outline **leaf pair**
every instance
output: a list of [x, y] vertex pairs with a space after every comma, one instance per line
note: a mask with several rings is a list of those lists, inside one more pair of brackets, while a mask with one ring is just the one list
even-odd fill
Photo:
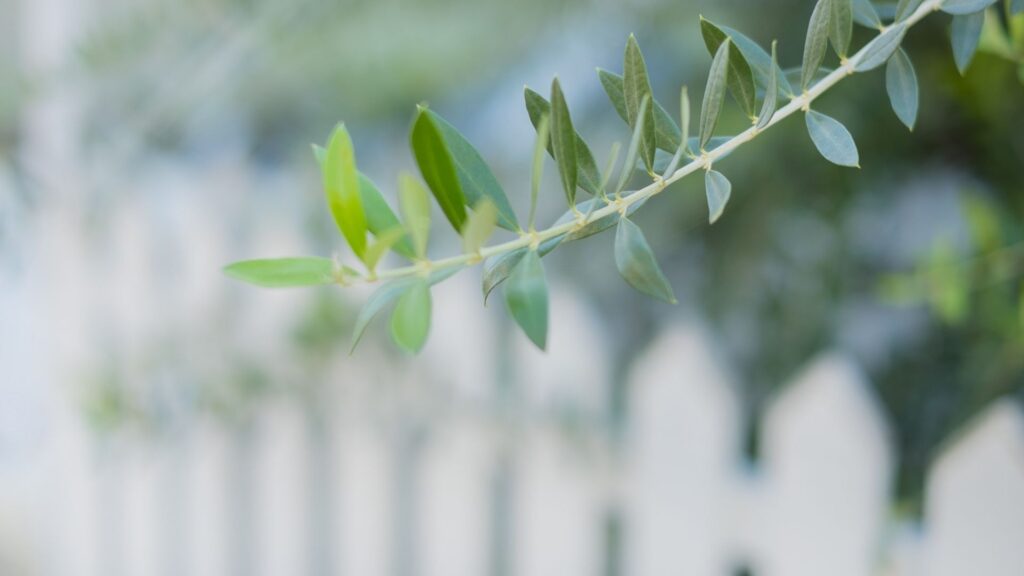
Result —
[[353, 332], [351, 350], [355, 349], [372, 320], [385, 308], [397, 301], [391, 320], [391, 332], [393, 340], [402, 348], [411, 353], [418, 352], [424, 344], [428, 335], [431, 318], [431, 301], [429, 288], [458, 272], [460, 268], [452, 268], [432, 273], [428, 278], [417, 277], [396, 280], [382, 286], [369, 297], [357, 316]]

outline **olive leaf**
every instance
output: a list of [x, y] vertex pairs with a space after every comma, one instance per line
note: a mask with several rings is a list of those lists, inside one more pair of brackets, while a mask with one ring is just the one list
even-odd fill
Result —
[[[652, 100], [656, 143], [657, 148], [670, 153], [675, 151], [678, 147], [680, 139], [680, 129], [666, 110], [656, 101]], [[623, 77], [599, 68], [597, 72], [602, 86], [617, 113], [624, 122], [629, 123], [624, 96], [624, 81]]]
[[981, 11], [994, 4], [996, 0], [945, 0], [940, 8], [949, 14], [960, 15], [965, 15]]
[[569, 111], [557, 77], [552, 81], [551, 92], [551, 106], [552, 110], [550, 130], [550, 141], [568, 203], [570, 207], [575, 205], [575, 196], [578, 178], [577, 173], [576, 131], [573, 126]]
[[620, 175], [619, 181], [614, 191], [615, 196], [619, 196], [627, 183], [632, 173], [632, 168], [636, 163], [643, 136], [645, 113], [651, 102], [648, 97], [644, 97], [641, 102], [638, 114], [639, 121], [634, 128], [629, 146], [627, 150], [627, 154]]
[[292, 258], [260, 259], [240, 261], [226, 266], [223, 270], [227, 276], [255, 285], [270, 288], [301, 287], [332, 284], [336, 282], [334, 275], [334, 262], [328, 258], [308, 257], [293, 257]]
[[[768, 126], [777, 108], [778, 93], [777, 86], [777, 82], [778, 76], [772, 75], [756, 125], [757, 130], [761, 130]], [[772, 46], [772, 66], [777, 68], [777, 42], [773, 41]]]
[[679, 147], [666, 168], [663, 173], [663, 178], [669, 178], [676, 170], [681, 162], [683, 157], [689, 149], [689, 130], [691, 110], [691, 104], [688, 93], [688, 89], [685, 85], [681, 87], [680, 100], [681, 138]]
[[853, 0], [853, 18], [856, 23], [868, 28], [877, 29], [881, 29], [883, 24], [878, 12], [870, 0]]
[[632, 129], [641, 124], [640, 154], [649, 172], [653, 172], [654, 156], [656, 145], [655, 122], [653, 116], [653, 106], [648, 106], [641, 110], [641, 103], [644, 99], [653, 100], [653, 97], [644, 60], [635, 37], [631, 34], [628, 39], [624, 55], [623, 94], [628, 123]]
[[860, 58], [856, 63], [854, 67], [857, 72], [863, 72], [871, 70], [885, 64], [891, 56], [899, 47], [906, 33], [906, 25], [895, 25], [877, 36], [870, 42], [865, 47]]
[[446, 217], [456, 231], [461, 233], [466, 220], [465, 199], [454, 161], [436, 121], [423, 106], [419, 106], [410, 136], [410, 143], [420, 172]]
[[975, 13], [954, 16], [951, 31], [951, 43], [956, 65], [961, 75], [965, 74], [972, 61], [980, 40], [985, 20], [985, 11], [980, 11]]
[[497, 225], [498, 211], [494, 203], [485, 197], [474, 207], [472, 212], [469, 216], [463, 236], [463, 248], [468, 255], [477, 253], [494, 232]]
[[[482, 282], [482, 289], [485, 306], [491, 292], [506, 280], [519, 262], [531, 249], [524, 247], [489, 258], [485, 261]], [[567, 236], [561, 235], [542, 242], [536, 251], [542, 257], [554, 250]], [[580, 204], [581, 209], [585, 204], [596, 200], [589, 200]], [[575, 217], [571, 211], [567, 213]]]
[[809, 109], [805, 115], [808, 132], [814, 144], [823, 157], [837, 165], [851, 167], [859, 167], [859, 156], [854, 140], [846, 128], [838, 121], [826, 115]]
[[[593, 154], [581, 135], [577, 131], [575, 144], [578, 179], [578, 186], [592, 195], [599, 195], [601, 191], [601, 178]], [[528, 114], [531, 122], [536, 130], [542, 117], [551, 115], [551, 104], [541, 95], [527, 87], [524, 91], [524, 97]], [[550, 139], [547, 144], [548, 153], [554, 159], [554, 150]]]
[[724, 98], [731, 40], [727, 39], [720, 45], [713, 58], [703, 99], [701, 112], [698, 145], [699, 151], [704, 151], [705, 145], [710, 141], [719, 118]]
[[818, 69], [824, 60], [827, 48], [830, 24], [832, 0], [818, 0], [811, 15], [805, 41], [801, 71], [801, 90], [806, 91], [809, 87]]
[[705, 176], [705, 182], [706, 194], [709, 211], [709, 224], [713, 224], [722, 214], [731, 196], [731, 182], [722, 174], [713, 170], [707, 170]]
[[505, 284], [504, 292], [506, 305], [510, 314], [530, 340], [541, 350], [546, 349], [548, 325], [548, 288], [541, 260], [536, 250], [528, 250], [513, 268]]
[[896, 115], [909, 129], [913, 130], [918, 111], [919, 95], [918, 83], [913, 65], [906, 52], [901, 47], [893, 55], [888, 62], [886, 70], [886, 87], [892, 108]]
[[677, 302], [671, 287], [661, 270], [653, 253], [641, 229], [628, 218], [619, 218], [614, 245], [614, 256], [617, 268], [621, 276], [635, 289], [660, 300], [673, 304]]
[[406, 173], [401, 173], [399, 177], [399, 206], [414, 247], [414, 253], [417, 258], [425, 258], [429, 236], [430, 226], [430, 206], [427, 192], [416, 178]]
[[353, 145], [345, 125], [340, 123], [336, 126], [329, 141], [323, 166], [323, 181], [328, 207], [340, 231], [355, 254], [362, 260], [365, 252], [367, 227], [361, 201], [360, 188]]
[[898, 0], [895, 11], [894, 18], [895, 22], [900, 22], [912, 14], [917, 8], [923, 0]]
[[[728, 88], [733, 97], [748, 117], [754, 117], [756, 96], [753, 72], [741, 49], [730, 50], [727, 80]], [[714, 55], [722, 43], [729, 37], [727, 33], [710, 21], [705, 19], [701, 15], [700, 24], [702, 36], [709, 53]]]
[[740, 32], [727, 26], [718, 27], [727, 34], [732, 41], [733, 45], [743, 53], [754, 74], [755, 82], [763, 88], [767, 89], [772, 75], [776, 77], [777, 86], [782, 95], [786, 97], [792, 97], [794, 93], [792, 86], [777, 62], [773, 67], [770, 55], [759, 44]]
[[834, 50], [841, 59], [847, 56], [852, 37], [853, 21], [853, 9], [851, 0], [832, 0], [829, 36], [831, 42]]
[[398, 242], [405, 237], [405, 232], [400, 226], [387, 232], [383, 233], [374, 241], [369, 243], [365, 253], [364, 262], [366, 266], [370, 271], [374, 271], [383, 256]]
[[423, 279], [418, 279], [405, 289], [399, 298], [391, 317], [391, 332], [394, 342], [403, 350], [414, 355], [421, 350], [426, 341], [431, 321], [431, 300], [430, 289], [427, 281]]
[[[350, 354], [354, 351], [372, 320], [385, 308], [401, 296], [413, 285], [424, 280], [418, 277], [412, 277], [395, 280], [382, 286], [370, 295], [357, 316], [353, 331]], [[455, 267], [434, 272], [427, 278], [427, 285], [432, 286], [449, 278], [462, 268]]]
[[528, 227], [530, 231], [535, 230], [536, 215], [539, 193], [543, 170], [543, 165], [544, 152], [549, 141], [550, 123], [549, 117], [545, 115], [539, 122], [536, 131], [536, 138], [533, 156], [531, 175], [531, 189], [530, 204], [528, 222]]
[[520, 228], [516, 216], [504, 191], [489, 167], [471, 143], [452, 125], [434, 111], [427, 109], [426, 112], [438, 127], [455, 166], [468, 206], [475, 206], [484, 198], [489, 199], [498, 210], [498, 225], [508, 230], [516, 231]]

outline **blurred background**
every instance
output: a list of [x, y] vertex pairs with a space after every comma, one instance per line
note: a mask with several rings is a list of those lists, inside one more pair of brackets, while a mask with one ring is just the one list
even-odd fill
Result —
[[[656, 96], [672, 111], [682, 83], [701, 94], [710, 59], [699, 36], [698, 15], [741, 29], [764, 45], [778, 37], [783, 62], [798, 64], [811, 0], [742, 1], [345, 0], [0, 0], [0, 575], [579, 575], [1022, 574], [1024, 530], [1024, 21], [991, 23], [966, 78], [953, 66], [946, 16], [929, 17], [906, 40], [923, 89], [919, 121], [909, 134], [890, 111], [881, 72], [854, 78], [823, 97], [819, 108], [846, 123], [858, 142], [863, 170], [841, 169], [820, 159], [798, 119], [788, 120], [718, 166], [735, 186], [725, 217], [709, 228], [700, 179], [683, 180], [636, 215], [681, 301], [673, 308], [634, 293], [614, 272], [610, 233], [564, 246], [545, 260], [554, 295], [549, 353], [537, 353], [506, 320], [500, 303], [481, 306], [478, 270], [467, 271], [436, 288], [433, 335], [420, 358], [397, 353], [379, 321], [351, 357], [349, 336], [365, 290], [266, 291], [232, 282], [219, 269], [235, 259], [341, 252], [342, 244], [324, 204], [310, 142], [322, 143], [339, 120], [352, 130], [361, 166], [393, 200], [398, 170], [415, 168], [405, 142], [415, 103], [425, 101], [468, 135], [494, 169], [520, 212], [527, 208], [533, 132], [521, 101], [524, 83], [542, 92], [558, 73], [579, 127], [602, 164], [612, 143], [629, 137], [601, 90], [594, 66], [619, 72], [625, 38], [634, 31], [646, 55]], [[543, 223], [560, 215], [562, 196], [550, 168], [541, 206]], [[435, 255], [458, 250], [455, 237], [434, 242]], [[732, 108], [721, 130], [737, 130], [745, 121]]]

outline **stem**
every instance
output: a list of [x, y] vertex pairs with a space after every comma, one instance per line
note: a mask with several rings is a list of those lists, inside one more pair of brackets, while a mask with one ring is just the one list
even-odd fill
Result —
[[[406, 266], [380, 272], [375, 278], [361, 278], [352, 282], [372, 283], [380, 280], [388, 280], [424, 274], [424, 268], [433, 271], [472, 264], [486, 258], [499, 255], [540, 243], [578, 229], [617, 212], [624, 212], [632, 204], [643, 201], [661, 192], [669, 185], [693, 173], [711, 166], [716, 161], [742, 145], [752, 140], [762, 132], [797, 112], [805, 111], [813, 101], [847, 77], [857, 73], [855, 68], [866, 52], [869, 42], [840, 66], [811, 87], [801, 95], [793, 98], [784, 106], [778, 109], [764, 128], [751, 127], [710, 151], [691, 161], [663, 179], [659, 179], [640, 189], [626, 193], [606, 205], [572, 221], [528, 234], [521, 234], [519, 238], [483, 248], [476, 254], [462, 254], [438, 260], [422, 262], [418, 265]], [[883, 32], [894, 26], [910, 28], [929, 14], [940, 9], [944, 0], [926, 0], [910, 15], [898, 23], [883, 28]]]

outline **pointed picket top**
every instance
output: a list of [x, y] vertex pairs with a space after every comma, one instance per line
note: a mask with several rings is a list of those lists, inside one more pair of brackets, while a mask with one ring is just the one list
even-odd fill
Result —
[[727, 574], [738, 498], [734, 489], [740, 451], [740, 405], [731, 380], [702, 331], [692, 326], [671, 329], [656, 339], [634, 365], [628, 377], [629, 392], [628, 451], [626, 524], [629, 528], [630, 550], [624, 574]]
[[882, 410], [860, 371], [846, 357], [830, 354], [818, 359], [789, 385], [769, 407], [762, 433], [762, 454], [766, 485], [765, 532], [758, 541], [763, 548], [766, 572], [796, 576], [820, 575], [855, 576], [871, 573], [874, 548], [888, 513], [892, 465], [892, 450]]
[[938, 458], [930, 471], [926, 486], [925, 520], [927, 525], [926, 573], [935, 576], [949, 576], [963, 574], [1009, 575], [1018, 574], [1024, 564], [1024, 486], [1024, 416], [1019, 405], [1008, 399], [998, 402], [981, 415], [958, 437], [952, 440]]

